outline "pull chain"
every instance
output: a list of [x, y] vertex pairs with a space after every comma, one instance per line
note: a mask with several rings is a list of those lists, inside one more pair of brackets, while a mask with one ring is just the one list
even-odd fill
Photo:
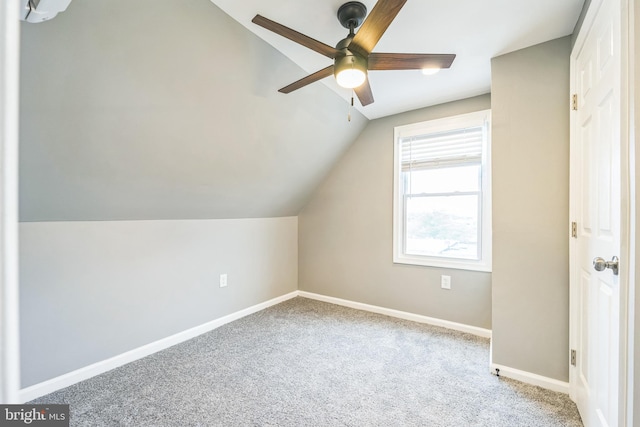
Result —
[[348, 111], [348, 120], [350, 123], [351, 119], [351, 109], [353, 108], [354, 104], [354, 91], [352, 88], [351, 93], [351, 100]]

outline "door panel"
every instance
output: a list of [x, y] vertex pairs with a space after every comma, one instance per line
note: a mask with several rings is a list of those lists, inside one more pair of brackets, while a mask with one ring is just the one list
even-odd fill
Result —
[[[579, 336], [580, 348], [588, 348], [590, 331], [589, 325], [588, 310], [590, 301], [589, 292], [591, 280], [591, 275], [589, 271], [582, 271], [580, 285], [580, 290], [579, 294], [581, 299], [579, 306], [580, 313], [579, 316], [580, 321], [579, 323], [580, 329]], [[579, 374], [579, 381], [585, 384], [589, 384], [589, 361], [588, 352], [580, 351], [577, 358], [577, 366]]]

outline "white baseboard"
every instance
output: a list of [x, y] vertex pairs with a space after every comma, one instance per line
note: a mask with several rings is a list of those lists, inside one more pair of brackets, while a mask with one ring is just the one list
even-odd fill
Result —
[[302, 297], [330, 303], [360, 310], [386, 315], [392, 317], [413, 321], [419, 323], [429, 324], [467, 333], [486, 338], [491, 338], [492, 334], [491, 330], [440, 319], [412, 313], [371, 305], [342, 299], [303, 291], [298, 291], [298, 295]]
[[508, 378], [554, 391], [566, 394], [569, 394], [569, 383], [546, 377], [540, 375], [493, 363], [491, 363], [490, 370], [492, 374], [496, 375], [496, 369], [499, 369], [499, 376]]
[[250, 307], [167, 337], [113, 357], [87, 366], [57, 377], [20, 390], [18, 395], [19, 401], [23, 403], [72, 385], [152, 354], [188, 340], [236, 320], [298, 296], [298, 290]]
[[[372, 305], [322, 295], [303, 291], [295, 291], [250, 307], [151, 343], [102, 361], [20, 390], [19, 395], [19, 402], [26, 402], [85, 380], [188, 340], [236, 320], [298, 296], [397, 318], [438, 326], [463, 332], [486, 338], [491, 338], [491, 330], [430, 317]], [[569, 390], [568, 383], [497, 364], [491, 363], [491, 373], [495, 374], [496, 368], [500, 370], [500, 376], [539, 386], [543, 388], [568, 394]]]

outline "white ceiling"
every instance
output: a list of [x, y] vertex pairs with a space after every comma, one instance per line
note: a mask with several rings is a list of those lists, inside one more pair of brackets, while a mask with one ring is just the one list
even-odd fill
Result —
[[[363, 108], [356, 99], [356, 108], [369, 118], [373, 119], [490, 92], [490, 61], [492, 57], [571, 34], [585, 0], [408, 0], [373, 52], [432, 53], [453, 53], [457, 55], [452, 67], [433, 76], [425, 76], [419, 71], [370, 71], [369, 76], [375, 102]], [[347, 35], [348, 31], [340, 25], [336, 17], [337, 9], [347, 0], [212, 0], [212, 2], [241, 24], [276, 48], [310, 74], [331, 64], [332, 60], [251, 23], [253, 16], [259, 14], [332, 46]], [[316, 84], [325, 84], [347, 100], [351, 95], [350, 90], [339, 87], [331, 76]], [[285, 96], [307, 96], [306, 87]], [[371, 12], [376, 0], [361, 0]], [[293, 82], [285, 78], [274, 91]]]

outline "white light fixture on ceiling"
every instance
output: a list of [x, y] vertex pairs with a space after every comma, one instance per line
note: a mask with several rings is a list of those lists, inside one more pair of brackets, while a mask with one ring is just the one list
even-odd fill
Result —
[[339, 86], [352, 89], [361, 86], [366, 81], [367, 75], [367, 60], [355, 54], [349, 54], [335, 59], [334, 68], [334, 75]]
[[424, 68], [421, 70], [423, 75], [432, 75], [437, 74], [440, 70], [440, 68]]

